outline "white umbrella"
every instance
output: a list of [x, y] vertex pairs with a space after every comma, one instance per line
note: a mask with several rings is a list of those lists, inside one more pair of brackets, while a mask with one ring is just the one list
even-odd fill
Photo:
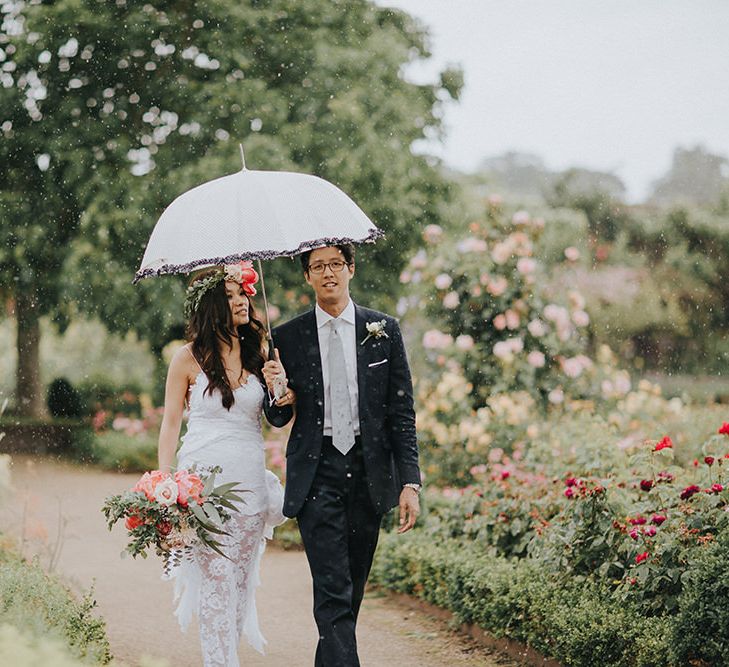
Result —
[[207, 182], [184, 193], [175, 199], [161, 215], [152, 233], [134, 282], [147, 277], [170, 273], [186, 273], [199, 267], [233, 263], [244, 260], [292, 256], [313, 248], [328, 244], [372, 242], [383, 234], [342, 190], [322, 178], [302, 173], [246, 170], [245, 164], [240, 172]]
[[180, 195], [164, 211], [153, 230], [134, 282], [143, 278], [172, 273], [186, 273], [198, 268], [255, 259], [259, 262], [268, 329], [270, 337], [265, 289], [260, 260], [284, 256], [292, 256], [317, 247], [335, 244], [373, 242], [383, 234], [344, 192], [324, 179], [308, 174], [289, 172], [257, 171], [246, 169], [242, 146], [242, 171], [207, 182]]

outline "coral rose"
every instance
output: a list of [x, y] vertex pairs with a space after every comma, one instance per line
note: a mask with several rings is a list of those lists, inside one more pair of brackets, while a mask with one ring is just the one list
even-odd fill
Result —
[[202, 480], [196, 475], [185, 470], [176, 471], [174, 478], [178, 488], [178, 494], [177, 501], [182, 507], [187, 506], [191, 499], [196, 502], [200, 502], [204, 486]]

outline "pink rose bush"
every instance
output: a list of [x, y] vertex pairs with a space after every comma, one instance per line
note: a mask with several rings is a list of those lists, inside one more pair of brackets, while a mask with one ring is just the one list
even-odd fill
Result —
[[130, 540], [125, 550], [133, 556], [147, 556], [147, 550], [153, 547], [158, 555], [163, 557], [166, 571], [174, 561], [169, 554], [174, 550], [186, 549], [199, 542], [222, 554], [214, 535], [225, 534], [224, 525], [230, 518], [230, 512], [238, 510], [236, 504], [244, 502], [235, 482], [214, 486], [215, 475], [221, 470], [215, 468], [205, 475], [199, 475], [193, 470], [178, 470], [173, 474], [156, 470], [145, 472], [131, 489], [125, 493], [107, 498], [102, 508], [110, 531], [116, 522], [123, 518]]
[[[601, 361], [591, 359], [586, 355], [587, 331], [590, 322], [584, 297], [574, 290], [565, 293], [564, 298], [556, 298], [545, 291], [545, 269], [539, 257], [538, 249], [545, 222], [522, 210], [506, 215], [501, 206], [491, 205], [482, 220], [471, 224], [466, 234], [455, 234], [429, 228], [424, 231], [423, 243], [401, 274], [401, 281], [409, 286], [410, 297], [402, 300], [400, 314], [428, 325], [421, 339], [435, 376], [451, 361], [456, 362], [473, 389], [471, 401], [475, 410], [485, 405], [490, 394], [527, 390], [541, 406], [560, 405], [571, 398], [586, 398], [603, 394], [610, 400], [618, 400], [630, 390], [625, 378], [616, 367], [614, 358]], [[474, 343], [466, 348], [455, 343], [465, 336]]]

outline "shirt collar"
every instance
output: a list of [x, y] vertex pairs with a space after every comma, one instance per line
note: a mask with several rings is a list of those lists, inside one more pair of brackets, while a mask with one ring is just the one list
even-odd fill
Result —
[[[353, 325], [355, 324], [355, 310], [353, 301], [350, 298], [348, 304], [337, 319]], [[317, 326], [318, 330], [325, 325], [331, 320], [335, 319], [321, 308], [317, 302], [315, 307], [315, 311]]]

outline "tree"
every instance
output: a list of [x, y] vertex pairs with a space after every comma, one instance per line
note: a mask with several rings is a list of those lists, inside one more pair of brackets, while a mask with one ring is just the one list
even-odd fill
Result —
[[[61, 0], [57, 2], [7, 2], [2, 5], [0, 97], [0, 160], [11, 167], [0, 172], [0, 274], [7, 295], [14, 298], [18, 323], [17, 409], [33, 415], [41, 410], [38, 364], [39, 317], [48, 313], [61, 325], [80, 310], [98, 314], [113, 331], [136, 329], [158, 350], [180, 330], [180, 280], [132, 287], [130, 281], [156, 217], [172, 198], [195, 184], [239, 168], [237, 140], [245, 141], [249, 167], [313, 172], [341, 186], [388, 234], [390, 240], [365, 253], [370, 259], [358, 282], [362, 288], [392, 284], [420, 225], [439, 221], [441, 200], [449, 199], [449, 187], [430, 158], [411, 154], [412, 142], [441, 131], [438, 105], [458, 96], [462, 78], [457, 71], [444, 71], [436, 84], [416, 85], [405, 80], [400, 72], [410, 60], [428, 57], [424, 30], [404, 12], [381, 8], [365, 0], [258, 0], [198, 3], [182, 0], [145, 4], [131, 1]], [[292, 266], [281, 261], [272, 272], [284, 284], [292, 282]]]
[[729, 195], [729, 162], [725, 157], [708, 152], [704, 147], [700, 145], [690, 149], [679, 147], [675, 149], [671, 167], [665, 175], [654, 183], [650, 200], [662, 206], [687, 205], [717, 206], [723, 196]]

